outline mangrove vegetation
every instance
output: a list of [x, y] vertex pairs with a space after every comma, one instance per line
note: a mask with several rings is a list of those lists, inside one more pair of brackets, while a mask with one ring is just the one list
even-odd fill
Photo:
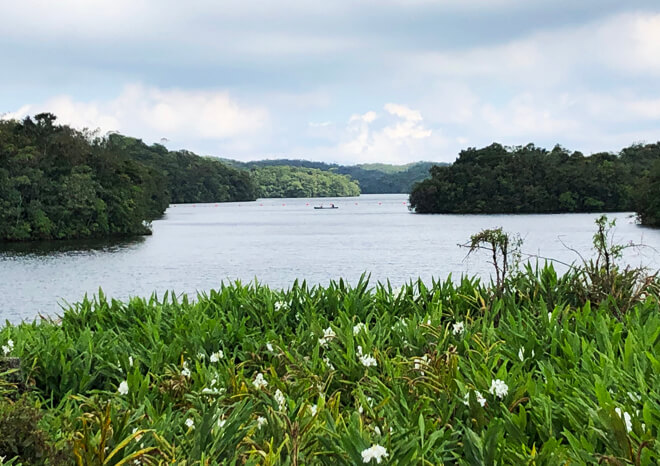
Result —
[[451, 166], [434, 166], [431, 170], [431, 177], [415, 185], [410, 196], [410, 203], [417, 213], [549, 213], [584, 212], [637, 211], [643, 223], [658, 224], [659, 177], [660, 143], [643, 145], [634, 145], [624, 149], [617, 154], [599, 153], [588, 156], [556, 146], [550, 151], [533, 145], [510, 147], [494, 144], [480, 149], [470, 148], [462, 151]]

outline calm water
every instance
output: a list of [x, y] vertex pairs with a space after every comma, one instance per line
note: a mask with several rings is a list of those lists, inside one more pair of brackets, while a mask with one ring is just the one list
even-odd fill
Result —
[[[490, 270], [484, 254], [465, 259], [466, 250], [457, 246], [481, 229], [502, 226], [507, 231], [520, 233], [525, 240], [523, 251], [570, 262], [578, 258], [567, 246], [589, 253], [596, 214], [467, 216], [449, 215], [422, 216], [409, 213], [406, 205], [407, 195], [364, 195], [358, 198], [261, 200], [245, 203], [182, 205], [171, 206], [162, 220], [154, 222], [153, 235], [126, 242], [65, 242], [11, 245], [0, 245], [0, 319], [15, 322], [42, 314], [56, 314], [64, 301], [73, 302], [102, 288], [110, 297], [146, 296], [155, 291], [161, 294], [167, 290], [194, 295], [195, 291], [217, 288], [223, 280], [259, 281], [275, 287], [288, 287], [297, 278], [305, 278], [310, 283], [327, 284], [329, 280], [343, 277], [354, 283], [364, 271], [372, 274], [372, 281], [389, 279], [395, 287], [417, 276], [427, 280], [465, 273], [486, 276]], [[641, 264], [660, 269], [660, 231], [643, 228], [633, 223], [630, 214], [616, 214], [615, 240], [620, 243], [635, 242], [652, 246], [638, 251], [629, 250], [626, 260], [635, 265]], [[336, 210], [313, 210], [313, 205], [332, 203], [340, 207]]]

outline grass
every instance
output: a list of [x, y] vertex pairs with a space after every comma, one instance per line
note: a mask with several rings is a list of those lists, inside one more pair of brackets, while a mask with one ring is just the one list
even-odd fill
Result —
[[[363, 464], [363, 452], [374, 445], [382, 445], [387, 455], [369, 460], [386, 464], [658, 464], [660, 460], [660, 317], [657, 293], [648, 293], [620, 313], [616, 301], [581, 302], [571, 275], [558, 276], [550, 265], [535, 269], [528, 267], [510, 278], [506, 294], [474, 279], [430, 283], [412, 282], [399, 290], [363, 279], [353, 287], [340, 281], [321, 288], [297, 282], [286, 292], [239, 282], [199, 296], [194, 303], [169, 295], [119, 302], [100, 295], [72, 306], [58, 321], [7, 325], [0, 330], [0, 345], [15, 344], [7, 356], [20, 358], [21, 371], [0, 372], [0, 406], [24, 402], [37, 407], [41, 417], [33, 431], [49, 448], [81, 464], [159, 464]], [[9, 464], [20, 464], [8, 448], [0, 452]], [[508, 388], [504, 394], [490, 389], [499, 379]], [[20, 417], [5, 415], [0, 424], [20, 421]], [[258, 388], [254, 382], [260, 373], [268, 385]], [[117, 391], [124, 381], [128, 387], [127, 395]], [[363, 365], [372, 357], [377, 365]]]

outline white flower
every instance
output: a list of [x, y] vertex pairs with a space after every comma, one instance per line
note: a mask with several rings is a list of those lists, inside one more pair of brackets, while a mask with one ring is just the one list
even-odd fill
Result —
[[631, 432], [632, 430], [632, 423], [630, 414], [627, 412], [622, 412], [620, 408], [616, 406], [615, 411], [618, 416], [624, 420], [625, 426], [627, 432]]
[[453, 327], [452, 331], [453, 335], [458, 335], [463, 333], [464, 331], [464, 323], [462, 322], [457, 322], [453, 324], [452, 329]]
[[[479, 391], [475, 391], [475, 396], [476, 400], [481, 407], [484, 407], [486, 403], [486, 400]], [[469, 405], [469, 393], [466, 393], [466, 394], [463, 401], [465, 405]]]
[[281, 391], [280, 389], [277, 389], [275, 393], [274, 397], [278, 404], [280, 412], [284, 410], [286, 406], [286, 400], [284, 395]]
[[281, 301], [278, 301], [274, 303], [274, 310], [277, 312], [279, 312], [282, 308], [284, 305], [285, 304]]
[[426, 324], [430, 326], [431, 324], [432, 323], [430, 318], [428, 319], [427, 320]]
[[[142, 436], [142, 434], [138, 434], [140, 435], [136, 435], [134, 439], [136, 442], [141, 440]], [[138, 430], [138, 428], [133, 428], [132, 430], [132, 434], [135, 434]]]
[[324, 330], [324, 334], [323, 335], [319, 340], [319, 344], [322, 346], [326, 346], [329, 341], [337, 335], [335, 333], [330, 326]]
[[263, 417], [259, 416], [256, 421], [257, 423], [258, 428], [260, 429], [265, 425], [268, 423], [267, 419]]
[[627, 392], [627, 394], [633, 402], [640, 402], [641, 400], [641, 396], [632, 392]]
[[357, 323], [353, 328], [353, 335], [356, 336], [360, 333], [360, 331], [366, 328], [365, 324], [360, 322], [361, 323]]
[[500, 379], [492, 380], [491, 386], [489, 390], [489, 393], [493, 394], [501, 399], [508, 394], [508, 387], [506, 383]]
[[377, 366], [377, 361], [373, 356], [369, 355], [361, 355], [360, 354], [359, 359], [363, 366], [368, 367], [375, 366], [373, 367]]
[[266, 345], [267, 350], [271, 352], [273, 351], [273, 347], [271, 343], [269, 341]]
[[128, 361], [129, 359], [129, 366], [132, 367], [133, 367], [134, 361], [132, 356], [129, 356]]
[[358, 408], [358, 410], [359, 414], [363, 414], [364, 410], [364, 408], [360, 405]]
[[330, 370], [334, 370], [335, 368], [328, 357], [324, 357], [323, 359], [326, 365]]
[[211, 380], [210, 386], [212, 387], [216, 385], [217, 383], [217, 379], [215, 378]]
[[120, 395], [127, 395], [129, 392], [129, 387], [127, 383], [127, 381], [122, 381], [119, 386], [117, 390]]
[[314, 416], [316, 415], [318, 410], [318, 406], [316, 405], [310, 405], [309, 408], [311, 415]]
[[7, 344], [2, 346], [2, 349], [5, 356], [6, 356], [13, 351], [14, 347], [14, 343], [12, 339], [8, 339]]
[[383, 458], [387, 458], [389, 455], [385, 447], [376, 444], [369, 447], [371, 448], [366, 449], [361, 452], [363, 463], [369, 463], [372, 459], [376, 459], [376, 463], [380, 464]]
[[420, 358], [416, 358], [415, 360], [414, 367], [415, 370], [419, 370], [422, 376], [426, 374], [425, 373], [423, 369], [428, 365], [429, 360], [428, 355], [425, 354], [425, 355]]
[[268, 385], [268, 383], [264, 378], [262, 373], [258, 373], [255, 378], [253, 382], [253, 386], [258, 389], [262, 389]]
[[204, 353], [200, 352], [197, 355], [199, 360], [204, 360], [206, 356]]
[[188, 418], [185, 422], [185, 424], [189, 429], [193, 429], [194, 427], [194, 422], [192, 418]]
[[[524, 362], [525, 356], [524, 357], [525, 351], [524, 347], [521, 347], [519, 350], [518, 354], [518, 358], [522, 361]], [[531, 357], [533, 358], [535, 355], [535, 353], [533, 349], [531, 351]]]
[[183, 363], [183, 368], [181, 372], [181, 375], [185, 377], [190, 377], [191, 373], [188, 367], [188, 363], [189, 362], [185, 361]]
[[210, 361], [211, 363], [215, 363], [219, 361], [220, 359], [224, 357], [224, 353], [222, 350], [218, 350], [217, 352], [212, 353], [210, 357]]
[[219, 428], [223, 428], [227, 421], [220, 418], [219, 418], [217, 422], [217, 424]]
[[552, 312], [548, 312], [548, 321], [550, 322], [552, 321], [552, 317], [553, 313]]
[[383, 435], [381, 433], [381, 432], [380, 428], [377, 426], [374, 427], [374, 432], [379, 436]]

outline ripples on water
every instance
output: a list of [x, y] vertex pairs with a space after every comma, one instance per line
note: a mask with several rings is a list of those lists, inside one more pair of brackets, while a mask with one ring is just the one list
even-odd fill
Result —
[[[457, 246], [482, 229], [501, 226], [507, 231], [520, 233], [524, 240], [523, 251], [571, 263], [579, 258], [562, 243], [589, 255], [596, 214], [526, 215], [417, 215], [407, 212], [407, 195], [364, 195], [358, 198], [294, 199], [264, 199], [254, 202], [170, 206], [163, 219], [153, 222], [153, 235], [122, 241], [74, 241], [0, 245], [0, 290], [4, 303], [0, 310], [0, 318], [16, 322], [23, 318], [31, 319], [40, 314], [56, 314], [60, 309], [58, 303], [79, 301], [86, 293], [92, 296], [101, 286], [107, 295], [120, 299], [132, 296], [147, 296], [155, 291], [160, 295], [169, 290], [190, 295], [218, 287], [223, 280], [258, 281], [278, 288], [289, 287], [296, 278], [306, 279], [309, 284], [326, 284], [332, 279], [344, 278], [355, 283], [363, 272], [371, 273], [372, 282], [390, 280], [394, 287], [417, 277], [427, 280], [466, 273], [486, 276], [490, 271], [485, 254], [465, 259], [466, 250]], [[643, 264], [655, 269], [660, 268], [660, 231], [639, 227], [627, 213], [611, 214], [618, 220], [614, 238], [620, 243], [635, 242], [651, 246], [640, 250], [628, 250], [626, 260], [634, 265]], [[338, 210], [314, 210], [313, 205], [338, 205]]]

